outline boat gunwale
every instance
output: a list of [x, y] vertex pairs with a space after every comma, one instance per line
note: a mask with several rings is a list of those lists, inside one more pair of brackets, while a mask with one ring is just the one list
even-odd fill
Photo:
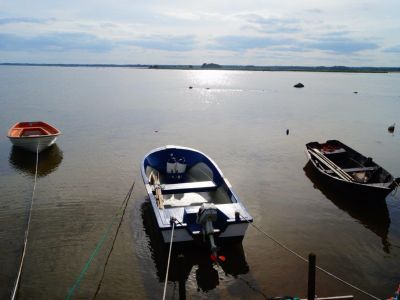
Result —
[[[188, 147], [172, 145], [167, 145], [165, 146], [159, 147], [152, 150], [145, 155], [141, 165], [141, 173], [145, 184], [149, 184], [149, 179], [146, 173], [145, 167], [145, 163], [148, 157], [157, 152], [165, 151], [169, 149], [174, 149], [190, 151], [197, 153], [201, 155], [208, 160], [215, 169], [221, 178], [225, 183], [225, 179], [224, 175], [221, 170], [215, 162], [208, 156], [202, 152], [192, 148]], [[216, 186], [220, 186], [222, 184], [220, 184]]]
[[[9, 130], [6, 136], [10, 139], [18, 140], [25, 139], [38, 139], [48, 137], [56, 137], [60, 135], [61, 131], [57, 128], [44, 121], [34, 121], [30, 122], [18, 122], [13, 125]], [[26, 136], [12, 136], [11, 132], [14, 130], [19, 129], [22, 131], [25, 129], [33, 128], [31, 127], [17, 127], [20, 125], [26, 123], [30, 123], [35, 124], [35, 123], [39, 126], [33, 126], [37, 128], [39, 128], [38, 127], [48, 132], [46, 129], [47, 126], [55, 131], [55, 133], [51, 133], [42, 135]]]

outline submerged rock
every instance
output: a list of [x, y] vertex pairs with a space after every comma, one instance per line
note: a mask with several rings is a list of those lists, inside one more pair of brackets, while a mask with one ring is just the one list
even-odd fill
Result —
[[293, 86], [296, 88], [302, 88], [305, 86], [301, 83], [297, 83], [297, 84]]

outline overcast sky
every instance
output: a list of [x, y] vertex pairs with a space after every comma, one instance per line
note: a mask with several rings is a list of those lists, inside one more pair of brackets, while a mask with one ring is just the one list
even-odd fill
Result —
[[124, 0], [98, 0], [94, 1], [74, 0], [0, 0], [0, 62], [67, 63], [164, 64], [201, 64], [205, 62], [245, 65], [309, 65], [386, 66], [400, 66], [400, 0], [210, 0], [192, 1], [188, 0], [146, 1]]

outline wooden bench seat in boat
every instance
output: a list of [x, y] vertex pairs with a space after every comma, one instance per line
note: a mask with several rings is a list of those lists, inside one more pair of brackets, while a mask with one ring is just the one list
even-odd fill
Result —
[[[212, 181], [201, 181], [199, 182], [189, 182], [185, 183], [167, 184], [160, 184], [163, 195], [164, 194], [184, 193], [191, 192], [201, 192], [205, 191], [216, 190], [217, 189], [217, 185]], [[153, 194], [155, 194], [155, 189], [153, 189]]]
[[21, 137], [30, 136], [35, 136], [50, 135], [51, 133], [47, 130], [42, 127], [29, 127], [25, 128], [22, 128], [20, 135]]
[[321, 149], [321, 152], [326, 155], [336, 154], [345, 153], [346, 153], [346, 150], [342, 148], [338, 148], [338, 149], [328, 151]]
[[[357, 168], [353, 168], [341, 169], [344, 171], [348, 173], [357, 172], [359, 172], [372, 171], [377, 169], [377, 167], [361, 167]], [[335, 173], [331, 170], [325, 170], [326, 173], [330, 174]]]

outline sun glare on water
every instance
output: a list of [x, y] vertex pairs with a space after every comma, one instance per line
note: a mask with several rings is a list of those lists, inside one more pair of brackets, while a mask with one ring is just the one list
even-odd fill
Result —
[[201, 88], [227, 89], [232, 88], [233, 80], [233, 73], [235, 73], [231, 71], [213, 70], [199, 70], [197, 71], [190, 72], [190, 81], [193, 82], [193, 86]]

